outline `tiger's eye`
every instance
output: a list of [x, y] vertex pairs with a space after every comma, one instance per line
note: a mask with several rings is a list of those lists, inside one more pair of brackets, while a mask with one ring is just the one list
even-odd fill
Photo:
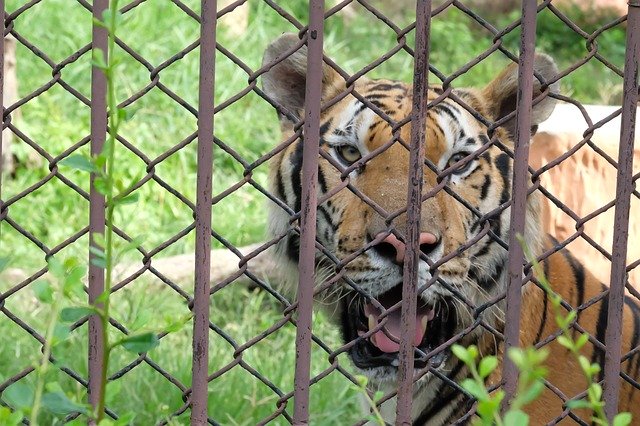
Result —
[[342, 145], [335, 148], [336, 153], [343, 162], [350, 165], [362, 158], [360, 151], [356, 147], [349, 145]]
[[[471, 154], [467, 152], [459, 152], [452, 155], [447, 164], [447, 168], [458, 162], [462, 160]], [[453, 174], [459, 174], [463, 173], [469, 169], [473, 164], [473, 160], [471, 160], [452, 171]]]

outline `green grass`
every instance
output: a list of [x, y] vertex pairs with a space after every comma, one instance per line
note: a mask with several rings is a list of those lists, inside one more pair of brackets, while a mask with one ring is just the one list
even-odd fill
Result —
[[[120, 414], [130, 412], [137, 413], [135, 424], [144, 425], [157, 423], [179, 409], [182, 404], [181, 391], [148, 364], [143, 363], [109, 385], [107, 406]], [[239, 364], [209, 384], [209, 415], [222, 424], [252, 425], [276, 411], [277, 394]], [[282, 318], [278, 305], [265, 293], [231, 285], [212, 296], [210, 320], [221, 328], [239, 346], [263, 332]], [[179, 296], [159, 282], [144, 279], [134, 286], [128, 287], [115, 294], [112, 301], [113, 317], [122, 323], [137, 327], [157, 326], [165, 323], [165, 315], [175, 319], [190, 312]], [[295, 327], [289, 323], [242, 353], [242, 361], [287, 394], [292, 389], [295, 360]], [[311, 387], [311, 415], [315, 425], [358, 420], [357, 392], [346, 378], [336, 371]], [[190, 383], [191, 349], [191, 322], [186, 327], [163, 338], [158, 346], [147, 357], [187, 387]], [[2, 325], [3, 341], [14, 343], [0, 345], [0, 383], [36, 361], [40, 353], [37, 342], [16, 325], [5, 319]], [[73, 332], [70, 339], [54, 348], [53, 355], [60, 363], [86, 377], [87, 373], [86, 325]], [[37, 305], [31, 292], [27, 291], [7, 300], [7, 309], [19, 314], [25, 322], [42, 333], [48, 308]], [[209, 348], [210, 372], [224, 367], [233, 361], [233, 347], [217, 333], [211, 331]], [[84, 389], [64, 373], [53, 371], [48, 378], [49, 382], [59, 382], [67, 394], [83, 401]], [[330, 346], [339, 347], [339, 335], [331, 330], [324, 315], [315, 316], [314, 329], [319, 330], [323, 338]], [[113, 374], [138, 357], [119, 348], [112, 355], [109, 373]], [[330, 367], [327, 353], [315, 345], [312, 360], [312, 376]], [[188, 424], [188, 413], [173, 420], [178, 424]], [[23, 382], [32, 386], [35, 378], [32, 373]], [[49, 424], [51, 417], [42, 415], [43, 424]], [[287, 412], [292, 413], [293, 401], [289, 401]], [[122, 336], [118, 331], [113, 331], [114, 338]], [[341, 363], [346, 366], [346, 359], [340, 357]], [[282, 418], [274, 424], [284, 424]]]
[[[11, 121], [33, 142], [55, 157], [90, 134], [90, 109], [58, 83], [19, 108]], [[38, 189], [10, 204], [9, 217], [51, 250], [88, 225], [89, 203], [55, 176]], [[148, 0], [127, 13], [118, 33], [124, 42], [155, 68], [197, 40], [200, 26], [169, 1]], [[122, 127], [121, 135], [151, 162], [196, 132], [196, 117], [155, 86], [128, 107], [136, 115]], [[15, 19], [15, 30], [58, 64], [91, 41], [91, 15], [79, 3], [67, 0], [43, 0]], [[151, 179], [137, 190], [140, 202], [119, 208], [115, 224], [131, 236], [145, 235], [144, 249], [152, 250], [193, 223], [191, 208]], [[345, 21], [339, 13], [325, 22], [325, 49], [347, 72], [356, 72], [396, 46], [396, 33], [357, 4], [353, 20]], [[273, 108], [252, 92], [215, 115], [215, 135], [251, 164], [280, 140]], [[210, 414], [223, 424], [253, 424], [275, 411], [276, 394], [238, 365], [210, 384]], [[120, 391], [113, 391], [109, 406], [120, 412], [136, 411], [136, 424], [151, 424], [179, 408], [182, 402], [179, 390], [144, 363], [118, 380]], [[233, 284], [212, 297], [212, 320], [242, 345], [281, 318], [280, 306], [263, 293], [251, 293]], [[431, 62], [446, 75], [453, 72], [490, 47], [492, 36], [460, 11], [441, 14], [432, 23]], [[266, 198], [247, 183], [213, 206], [213, 229], [234, 245], [244, 245], [264, 239]], [[235, 36], [219, 25], [218, 42], [254, 70], [259, 68], [263, 50], [272, 38], [295, 28], [264, 3], [252, 0], [249, 27], [243, 36]], [[149, 324], [158, 323], [166, 313], [175, 316], [188, 312], [178, 295], [146, 274], [114, 295], [116, 318], [129, 325], [135, 322], [136, 309], [152, 313]], [[289, 324], [243, 354], [243, 360], [285, 392], [292, 391], [295, 329]], [[356, 393], [339, 373], [333, 373], [312, 387], [311, 411], [314, 424], [348, 424], [358, 412]], [[562, 80], [563, 91], [584, 103], [617, 102], [622, 79], [594, 59]], [[584, 41], [547, 10], [539, 16], [538, 41], [539, 48], [553, 55], [563, 69], [585, 55]], [[0, 321], [0, 383], [35, 361], [41, 347], [23, 330], [3, 317]], [[195, 203], [197, 153], [195, 140], [154, 166], [155, 176]], [[13, 177], [3, 176], [2, 200], [8, 200], [48, 178], [50, 165], [25, 142], [17, 140], [13, 149], [19, 163]], [[188, 387], [190, 380], [191, 349], [190, 323], [184, 330], [168, 335], [149, 356]], [[6, 222], [0, 222], [0, 257], [11, 257], [10, 266], [32, 273], [46, 266], [44, 252]], [[194, 107], [198, 105], [198, 48], [161, 70], [159, 82]], [[24, 98], [52, 80], [52, 68], [22, 44], [17, 44], [19, 95]], [[145, 90], [150, 82], [150, 71], [120, 48], [117, 98], [121, 102]], [[216, 59], [216, 101], [217, 106], [246, 88], [248, 75], [218, 51]], [[244, 179], [244, 166], [217, 147], [214, 160], [214, 194], [219, 194]], [[46, 313], [27, 287], [8, 299], [5, 306], [41, 333]], [[483, 86], [507, 63], [502, 54], [495, 53], [453, 81], [453, 86]], [[86, 328], [77, 329], [70, 341], [53, 353], [86, 377]], [[90, 56], [85, 54], [62, 69], [61, 79], [85, 97], [90, 98]], [[412, 77], [412, 57], [402, 50], [367, 74], [373, 78], [384, 77], [410, 81]], [[624, 28], [618, 25], [598, 37], [600, 52], [620, 68], [624, 58]], [[126, 184], [147, 174], [145, 161], [121, 145], [117, 146], [118, 174]], [[211, 333], [210, 372], [231, 362], [233, 349], [218, 336]], [[192, 231], [158, 253], [157, 257], [193, 252], [196, 233]], [[317, 315], [314, 330], [335, 349], [341, 340], [323, 315]], [[59, 256], [87, 258], [88, 236], [84, 236], [63, 250]], [[84, 191], [89, 191], [87, 175], [61, 167], [59, 172]], [[609, 18], [593, 21], [593, 17], [575, 12], [572, 19], [590, 33]], [[306, 23], [306, 2], [282, 2], [292, 15]], [[315, 347], [313, 354], [314, 375], [328, 367], [326, 353]], [[266, 185], [268, 163], [254, 169], [250, 176], [261, 185]], [[82, 389], [58, 372], [64, 390], [82, 397]], [[129, 353], [115, 353], [112, 372], [134, 359]], [[516, 16], [489, 16], [485, 17], [500, 29]], [[506, 47], [515, 52], [519, 35], [516, 30], [503, 40]], [[411, 15], [394, 14], [401, 27], [411, 22]], [[23, 0], [7, 0], [9, 13], [24, 4]], [[199, 0], [183, 1], [199, 14]], [[18, 283], [0, 281], [0, 293]], [[129, 253], [126, 261], [141, 261], [141, 254]], [[35, 165], [28, 160], [35, 154], [41, 160]], [[89, 153], [87, 143], [76, 152]], [[413, 45], [413, 33], [408, 33], [407, 44]], [[191, 283], [178, 283], [190, 292]]]
[[[56, 83], [51, 88], [19, 108], [15, 123], [23, 133], [54, 157], [90, 134], [90, 109]], [[199, 34], [198, 24], [169, 2], [147, 1], [127, 13], [120, 32], [122, 40], [155, 68], [196, 40]], [[89, 205], [87, 201], [55, 177], [37, 191], [11, 204], [10, 214], [22, 227], [51, 249], [86, 225]], [[135, 112], [134, 118], [123, 127], [121, 135], [152, 161], [173, 148], [196, 131], [196, 118], [155, 86], [128, 108]], [[90, 41], [90, 13], [77, 3], [58, 0], [40, 2], [15, 20], [16, 30], [56, 62], [62, 61]], [[215, 134], [250, 164], [267, 152], [280, 137], [272, 108], [257, 95], [251, 92], [215, 115]], [[326, 51], [347, 71], [356, 72], [396, 45], [396, 34], [383, 23], [371, 17], [362, 6], [357, 5], [355, 20], [345, 22], [339, 13], [326, 21]], [[193, 223], [190, 208], [152, 180], [139, 188], [140, 204], [123, 209], [116, 224], [131, 235], [147, 235], [146, 248], [154, 248]], [[492, 43], [488, 32], [459, 11], [440, 15], [433, 20], [431, 63], [444, 73], [450, 74], [490, 47]], [[243, 245], [260, 240], [264, 235], [264, 196], [246, 184], [213, 206], [213, 227], [233, 244]], [[218, 41], [253, 70], [259, 68], [262, 53], [268, 42], [281, 33], [296, 29], [262, 2], [252, 2], [251, 19], [246, 34], [240, 37], [227, 34], [221, 25]], [[593, 60], [561, 80], [563, 91], [584, 103], [615, 101], [622, 80], [598, 61]], [[585, 55], [584, 42], [554, 15], [546, 10], [539, 16], [539, 48], [553, 54], [563, 69]], [[194, 140], [155, 166], [155, 175], [194, 203], [197, 157]], [[195, 49], [161, 71], [160, 82], [193, 107], [197, 107], [199, 50]], [[2, 224], [0, 255], [14, 254], [12, 266], [34, 270], [44, 265], [44, 253], [6, 224]], [[23, 142], [16, 142], [15, 153], [21, 163], [14, 179], [4, 179], [2, 193], [4, 200], [9, 199], [49, 175], [49, 165], [44, 158], [38, 167], [23, 166], [33, 149]], [[18, 64], [20, 96], [26, 96], [51, 80], [51, 67], [19, 43]], [[119, 50], [118, 100], [122, 101], [144, 90], [150, 81], [147, 69], [125, 52]], [[216, 65], [216, 103], [219, 104], [247, 88], [247, 74], [218, 51]], [[216, 149], [214, 163], [214, 193], [219, 194], [243, 179], [243, 166], [222, 150]], [[498, 51], [452, 82], [457, 86], [483, 86], [507, 63]], [[62, 70], [62, 79], [86, 97], [90, 97], [90, 57], [85, 54]], [[402, 50], [368, 74], [372, 78], [387, 77], [410, 81], [412, 74], [412, 57]], [[622, 66], [624, 30], [618, 25], [599, 36], [600, 51], [617, 66]], [[126, 148], [118, 149], [119, 173], [126, 183], [147, 173], [145, 162]], [[195, 237], [193, 231], [160, 253], [168, 255], [193, 251]], [[60, 173], [88, 192], [88, 182], [84, 174], [62, 168]], [[252, 178], [261, 185], [266, 185], [267, 164], [252, 170]], [[505, 38], [505, 46], [514, 52], [519, 35], [515, 30]], [[87, 243], [83, 238], [68, 251], [82, 256]], [[290, 11], [302, 20], [306, 19], [303, 1]], [[497, 18], [493, 23], [500, 28], [516, 17]], [[197, 12], [199, 1], [185, 2]], [[88, 154], [88, 144], [77, 151]], [[9, 11], [21, 2], [11, 1]], [[592, 32], [596, 25], [583, 25]], [[406, 43], [413, 45], [411, 32]], [[37, 205], [38, 215], [31, 214]]]

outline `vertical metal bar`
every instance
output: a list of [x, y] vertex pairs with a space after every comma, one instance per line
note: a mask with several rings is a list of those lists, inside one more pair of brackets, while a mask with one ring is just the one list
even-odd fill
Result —
[[636, 113], [638, 98], [638, 77], [640, 54], [640, 1], [629, 1], [626, 46], [626, 58], [624, 72], [621, 129], [618, 158], [616, 199], [612, 253], [612, 265], [608, 305], [607, 324], [605, 336], [606, 351], [605, 356], [603, 397], [605, 402], [605, 413], [610, 423], [618, 410], [618, 399], [620, 384], [620, 370], [622, 327], [622, 317], [624, 301], [625, 284], [627, 280], [626, 265], [630, 204], [633, 187], [633, 161]]
[[201, 0], [201, 19], [199, 89], [198, 138], [197, 183], [195, 221], [196, 230], [193, 322], [193, 342], [191, 412], [191, 425], [203, 425], [207, 423], [208, 411], [208, 361], [210, 282], [210, 253], [211, 247], [212, 189], [214, 129], [214, 92], [217, 0]]
[[[3, 135], [5, 119], [4, 114], [5, 109], [4, 100], [4, 83], [5, 77], [4, 73], [5, 51], [4, 46], [5, 38], [4, 34], [5, 26], [5, 19], [4, 21], [5, 12], [4, 8], [5, 4], [4, 0], [0, 0], [0, 12], [2, 13], [1, 26], [3, 37], [0, 46], [0, 98], [1, 106], [0, 111], [2, 114], [2, 127], [0, 130], [0, 249], [2, 246], [2, 223], [4, 216], [2, 213], [3, 208], [2, 193], [2, 177], [4, 172], [3, 149]], [[0, 301], [2, 296], [0, 291]], [[8, 151], [7, 155], [11, 155]]]
[[[4, 0], [0, 0], [0, 11], [3, 17], [1, 25], [2, 33], [3, 34], [2, 41], [0, 45], [0, 102], [2, 102], [2, 107], [0, 110], [2, 113], [2, 121], [3, 125], [0, 131], [0, 209], [2, 206], [1, 196], [2, 182], [2, 177], [4, 169], [3, 152], [3, 141], [4, 119], [4, 112], [5, 108], [4, 101], [4, 62], [5, 58], [4, 57], [5, 51], [4, 46], [5, 38], [4, 34], [5, 26], [4, 16], [5, 12], [4, 7]], [[10, 153], [6, 154], [10, 156]]]
[[396, 408], [396, 425], [412, 425], [411, 411], [413, 395], [414, 341], [416, 322], [416, 312], [418, 280], [420, 225], [423, 172], [425, 153], [426, 121], [428, 93], [429, 32], [430, 28], [431, 0], [416, 0], [416, 37], [414, 59], [413, 98], [411, 124], [410, 168], [407, 193], [407, 220], [405, 240], [407, 249], [404, 257], [401, 321], [401, 337], [399, 354], [398, 385], [398, 400]]
[[299, 273], [299, 282], [297, 295], [298, 311], [296, 338], [296, 363], [294, 379], [294, 406], [293, 425], [307, 425], [309, 420], [309, 396], [313, 291], [315, 280], [315, 251], [317, 200], [316, 186], [318, 171], [320, 113], [322, 92], [323, 56], [324, 0], [309, 0], [309, 27], [307, 35], [308, 54], [307, 61], [307, 75], [305, 93], [305, 121], [303, 129], [303, 156], [302, 174], [304, 181], [302, 188], [300, 227], [301, 231], [298, 269]]
[[[106, 139], [107, 123], [107, 83], [106, 76], [102, 70], [92, 67], [91, 96], [91, 143], [90, 150], [93, 157], [101, 152]], [[102, 369], [104, 364], [103, 333], [101, 319], [96, 315], [92, 315], [89, 320], [88, 347], [89, 379], [89, 402], [94, 408], [99, 405]], [[90, 246], [94, 246], [94, 235], [99, 234], [104, 234], [105, 226], [105, 197], [96, 190], [94, 183], [96, 176], [92, 173], [90, 192], [90, 216], [89, 220]], [[104, 290], [105, 286], [104, 270], [91, 262], [94, 255], [90, 254], [89, 276], [88, 289], [89, 303], [93, 303]], [[92, 47], [101, 49], [104, 53], [106, 60], [108, 34], [106, 29], [94, 24], [92, 31]], [[93, 17], [101, 21], [103, 11], [109, 8], [109, 0], [95, 0], [93, 4]]]
[[[529, 145], [531, 137], [531, 119], [533, 86], [534, 78], [533, 74], [534, 64], [536, 25], [536, 0], [522, 0], [522, 22], [521, 45], [519, 60], [517, 101], [516, 106], [516, 122], [512, 190], [512, 201], [510, 213], [510, 224], [508, 270], [509, 279], [507, 288], [506, 307], [505, 342], [506, 350], [519, 345], [521, 290], [523, 278], [523, 264], [524, 258], [523, 249], [516, 238], [518, 234], [523, 235], [525, 227], [526, 205], [529, 175], [528, 170]], [[503, 368], [504, 388], [506, 393], [503, 405], [503, 410], [507, 407], [515, 393], [517, 385], [517, 369], [508, 357], [504, 357]]]

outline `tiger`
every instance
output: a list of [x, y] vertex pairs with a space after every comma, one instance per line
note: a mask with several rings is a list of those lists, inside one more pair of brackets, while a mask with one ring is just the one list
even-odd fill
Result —
[[[505, 293], [508, 277], [508, 250], [502, 242], [509, 242], [510, 208], [500, 208], [511, 200], [515, 123], [514, 115], [518, 86], [518, 65], [512, 62], [484, 88], [455, 88], [445, 97], [442, 86], [429, 86], [423, 176], [423, 198], [420, 216], [418, 283], [414, 369], [429, 371], [413, 384], [412, 424], [434, 426], [472, 422], [473, 401], [455, 385], [470, 377], [470, 369], [447, 348], [428, 357], [424, 356], [464, 331], [458, 345], [476, 345], [482, 356], [496, 355], [500, 364], [486, 380], [487, 387], [500, 385], [505, 343], [497, 337], [505, 328], [504, 298], [478, 313], [484, 325], [473, 328], [474, 309]], [[316, 250], [317, 303], [329, 313], [331, 323], [339, 330], [355, 372], [366, 376], [371, 391], [395, 392], [399, 365], [400, 309], [389, 309], [401, 302], [406, 233], [410, 154], [407, 143], [411, 137], [412, 85], [397, 80], [358, 78], [350, 88], [339, 72], [323, 61], [319, 156], [318, 160], [316, 241], [324, 248]], [[274, 254], [290, 290], [296, 290], [300, 237], [291, 216], [301, 210], [303, 136], [298, 132], [304, 115], [308, 48], [293, 34], [284, 34], [269, 44], [263, 55], [262, 89], [277, 107], [283, 141], [270, 166], [268, 181], [274, 200], [269, 209], [269, 233], [279, 239]], [[549, 294], [530, 280], [522, 289], [519, 347], [529, 347], [548, 339], [547, 384], [540, 396], [523, 408], [534, 424], [563, 423], [591, 424], [591, 412], [581, 409], [568, 410], [565, 401], [583, 394], [588, 385], [574, 354], [553, 339], [558, 327]], [[575, 322], [593, 338], [580, 350], [591, 361], [604, 365], [604, 341], [608, 310], [607, 289], [564, 247], [540, 262], [553, 291], [578, 312]], [[534, 102], [531, 113], [531, 137], [553, 111], [559, 91], [558, 68], [551, 56], [536, 52], [533, 63], [536, 76], [532, 97], [547, 95]], [[523, 240], [535, 257], [561, 244], [542, 231], [539, 190], [527, 195]], [[640, 325], [638, 305], [626, 295], [622, 329], [623, 355], [639, 345]], [[640, 391], [622, 378], [618, 410], [630, 412], [640, 422]], [[622, 360], [621, 371], [636, 380], [639, 376], [640, 356], [634, 355]], [[383, 403], [380, 410], [386, 422], [393, 425], [397, 401], [395, 396]], [[452, 253], [457, 254], [437, 267], [438, 280], [429, 265]], [[488, 126], [500, 120], [502, 124], [490, 133]], [[438, 174], [444, 170], [451, 172], [442, 179]]]

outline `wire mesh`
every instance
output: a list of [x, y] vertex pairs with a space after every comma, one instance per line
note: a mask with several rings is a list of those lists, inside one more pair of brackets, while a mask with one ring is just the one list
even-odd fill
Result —
[[[597, 379], [603, 383], [610, 418], [617, 410], [620, 387], [629, 395], [638, 388], [638, 309], [633, 300], [640, 296], [628, 280], [640, 261], [626, 259], [630, 201], [640, 198], [636, 188], [640, 173], [633, 171], [637, 62], [638, 6], [630, 2], [627, 14], [589, 32], [577, 25], [562, 7], [549, 1], [522, 1], [529, 15], [516, 14], [508, 25], [494, 26], [477, 2], [417, 0], [422, 19], [385, 15], [383, 1], [347, 0], [323, 6], [323, 1], [310, 1], [308, 14], [288, 2], [242, 0], [216, 5], [216, 1], [172, 1], [160, 6], [137, 0], [122, 6], [125, 27], [116, 42], [129, 75], [119, 95], [121, 108], [139, 109], [138, 117], [118, 137], [119, 158], [135, 179], [132, 191], [152, 199], [149, 213], [126, 207], [115, 226], [121, 242], [137, 241], [135, 235], [140, 229], [152, 235], [123, 261], [133, 267], [124, 268], [111, 292], [122, 311], [111, 317], [109, 332], [121, 337], [135, 331], [123, 312], [132, 309], [131, 295], [156, 291], [149, 301], [176, 316], [194, 313], [193, 331], [160, 331], [160, 347], [154, 352], [133, 355], [115, 354], [107, 381], [130, 387], [134, 377], [153, 374], [162, 392], [163, 411], [150, 416], [155, 424], [182, 422], [225, 424], [237, 421], [251, 424], [366, 423], [366, 416], [356, 411], [356, 401], [348, 418], [331, 418], [331, 401], [316, 411], [313, 406], [322, 393], [343, 396], [335, 388], [354, 389], [360, 382], [349, 358], [358, 344], [384, 331], [400, 305], [417, 308], [414, 293], [405, 291], [392, 307], [351, 274], [361, 258], [385, 245], [420, 248], [422, 231], [415, 219], [406, 227], [396, 225], [443, 194], [473, 219], [473, 236], [460, 240], [437, 258], [418, 253], [418, 250], [406, 250], [406, 260], [418, 256], [431, 272], [429, 279], [418, 286], [408, 284], [416, 295], [438, 285], [470, 313], [469, 322], [425, 353], [408, 340], [417, 327], [415, 311], [403, 310], [403, 339], [398, 342], [404, 379], [377, 401], [378, 408], [397, 398], [399, 423], [427, 424], [443, 407], [419, 407], [411, 382], [426, 378], [438, 378], [443, 401], [465, 401], [449, 414], [450, 423], [465, 424], [478, 408], [458, 381], [461, 370], [445, 372], [429, 362], [481, 331], [485, 338], [517, 346], [521, 315], [508, 301], [503, 325], [491, 320], [495, 306], [505, 306], [505, 300], [519, 301], [520, 287], [531, 281], [540, 286], [529, 265], [515, 249], [509, 264], [511, 284], [480, 303], [448, 281], [445, 270], [471, 250], [488, 241], [507, 250], [515, 241], [496, 225], [500, 217], [511, 214], [512, 235], [524, 231], [526, 195], [537, 191], [575, 224], [575, 232], [545, 248], [537, 260], [546, 263], [577, 239], [591, 246], [613, 264], [611, 290], [603, 286], [596, 294], [578, 294], [577, 303], [562, 301], [566, 310], [575, 310], [583, 318], [595, 316], [595, 333], [577, 321], [570, 326], [577, 333], [588, 332], [594, 360], [605, 368]], [[46, 258], [77, 254], [88, 259], [89, 234], [104, 229], [104, 200], [83, 177], [61, 167], [60, 162], [71, 155], [98, 151], [104, 141], [107, 105], [103, 102], [106, 80], [89, 64], [92, 46], [105, 46], [107, 33], [95, 26], [91, 33], [91, 16], [100, 16], [108, 1], [79, 0], [62, 5], [87, 20], [69, 25], [68, 31], [85, 29], [68, 48], [50, 53], [52, 39], [33, 40], [33, 21], [46, 13], [46, 1], [32, 0], [11, 9], [5, 3], [4, 36], [14, 36], [23, 55], [38, 64], [29, 70], [41, 80], [22, 88], [21, 99], [4, 107], [3, 129], [9, 129], [23, 150], [36, 151], [44, 166], [21, 181], [5, 174], [1, 179], [0, 226], [5, 237], [27, 247], [31, 257], [38, 260], [25, 264], [23, 275], [0, 284], [0, 311], [19, 330], [20, 340], [30, 336], [23, 351], [41, 352], [45, 340], [42, 318], [30, 292], [38, 280], [47, 276]], [[385, 206], [357, 183], [354, 173], [371, 166], [390, 149], [420, 152], [419, 136], [408, 138], [402, 131], [451, 101], [488, 130], [481, 147], [446, 167], [427, 159], [411, 167], [422, 167], [438, 179], [416, 192], [421, 203]], [[517, 64], [513, 39], [524, 31], [520, 82], [524, 93], [540, 82], [541, 94], [529, 100], [534, 106], [548, 97], [576, 107], [586, 122], [582, 141], [538, 169], [527, 166], [531, 114], [525, 102], [518, 103], [518, 110], [493, 119], [456, 88], [476, 69], [498, 55]], [[447, 22], [453, 12], [491, 40], [463, 58], [452, 58], [451, 64], [425, 59], [430, 83], [440, 85], [435, 96], [412, 116], [399, 117], [389, 113], [374, 96], [363, 93], [359, 82], [370, 76], [380, 77], [387, 64], [432, 54], [447, 44], [432, 38], [427, 50], [430, 22]], [[589, 149], [618, 171], [618, 193], [586, 217], [576, 213], [541, 183], [541, 178], [580, 150]], [[389, 128], [389, 141], [345, 166], [322, 147], [325, 116], [346, 98], [353, 99]], [[519, 183], [507, 197], [484, 212], [465, 198], [450, 181], [455, 169], [479, 160], [488, 150], [498, 148], [506, 161], [520, 164]], [[325, 207], [340, 194], [349, 193], [384, 224], [384, 230], [346, 254], [327, 245], [314, 214], [327, 215]], [[72, 342], [54, 351], [51, 359], [65, 378], [61, 381], [89, 393], [93, 406], [97, 389], [94, 384], [104, 361], [100, 350], [99, 327], [86, 318], [72, 325]], [[567, 81], [590, 63], [625, 81], [623, 107], [595, 123], [578, 99], [548, 89], [557, 82]], [[379, 323], [353, 339], [343, 339], [335, 328], [328, 338], [311, 328], [320, 320], [310, 310], [311, 301], [344, 287], [354, 299], [381, 312]], [[585, 42], [575, 57], [549, 78], [533, 74], [533, 36], [537, 19], [545, 13]], [[260, 86], [267, 73], [306, 45], [309, 50], [310, 78], [307, 80], [306, 115], [298, 116]], [[219, 29], [233, 13], [250, 6], [256, 15], [248, 30], [260, 32], [263, 18], [278, 24], [260, 40], [265, 48], [281, 32], [295, 32], [299, 40], [284, 55], [260, 66], [260, 58], [247, 57], [241, 43]], [[293, 234], [300, 243], [293, 251], [307, 271], [301, 299], [250, 269], [261, 257], [271, 257]], [[371, 51], [344, 67], [331, 54], [340, 50], [331, 44], [350, 43], [327, 36], [327, 26], [349, 26], [354, 13], [366, 16], [370, 25], [385, 29], [385, 43], [368, 42]], [[242, 238], [228, 236], [229, 227], [256, 226], [238, 211], [245, 201], [266, 218], [263, 202], [287, 216], [287, 226], [247, 252], [239, 248]], [[127, 33], [127, 17], [138, 25], [152, 25], [133, 18], [152, 14], [152, 7], [172, 16], [177, 22], [169, 28], [182, 44], [176, 52], [146, 48], [153, 40], [140, 40]], [[75, 129], [73, 141], [53, 144], [46, 133], [34, 131], [29, 121], [47, 119], [29, 114], [36, 102], [51, 102], [53, 94], [65, 99], [61, 115]], [[303, 173], [302, 162], [291, 166], [291, 180], [307, 187], [308, 200], [290, 204], [267, 171], [284, 154], [310, 157]], [[552, 423], [568, 418], [579, 424], [589, 424], [581, 410], [572, 410], [567, 403], [585, 398], [586, 388], [579, 394], [567, 393], [561, 378], [549, 377], [544, 383], [558, 410], [547, 420]], [[83, 221], [65, 223], [65, 213], [30, 207], [37, 194], [51, 190], [82, 206]], [[195, 252], [196, 288], [192, 279], [174, 278], [161, 267], [162, 259], [172, 253]], [[27, 383], [35, 374], [33, 362], [17, 356], [14, 364], [0, 368], [0, 397], [12, 384]], [[616, 209], [615, 243], [610, 249], [586, 231], [586, 224], [615, 207]], [[623, 130], [617, 161], [591, 138], [603, 126], [621, 116]], [[210, 263], [217, 262], [209, 245], [232, 252], [238, 265], [226, 278], [209, 283]], [[627, 25], [626, 64], [608, 59], [609, 30]], [[228, 403], [221, 395], [231, 387], [236, 398], [251, 400], [259, 408], [248, 419], [240, 409], [234, 418], [221, 408]], [[261, 141], [248, 150], [224, 124], [232, 115], [246, 116], [246, 139]], [[326, 98], [319, 82], [323, 65], [344, 82], [344, 88]], [[275, 118], [262, 117], [267, 109], [292, 123], [285, 140], [271, 139], [277, 131], [260, 131], [261, 126], [274, 126]], [[515, 390], [517, 370], [505, 366], [504, 375], [487, 384], [491, 391], [504, 385], [510, 396]], [[515, 118], [520, 136], [516, 150], [501, 141], [499, 128]], [[621, 350], [624, 305], [636, 316], [628, 350]], [[91, 266], [87, 291], [91, 301], [100, 294], [104, 281], [102, 270]], [[136, 132], [155, 125], [144, 121], [164, 107], [163, 127], [146, 132], [157, 141], [146, 141]], [[331, 168], [339, 179], [330, 186], [314, 173], [318, 161]], [[537, 349], [555, 343], [560, 331], [542, 332], [532, 340]], [[257, 310], [249, 328], [229, 299]], [[273, 377], [262, 360], [273, 357], [289, 375]], [[242, 77], [242, 84], [213, 79], [223, 67]], [[106, 413], [116, 420], [126, 408], [125, 403], [109, 400]], [[263, 301], [236, 300], [243, 277], [259, 290], [239, 296]], [[65, 352], [87, 352], [86, 362], [65, 362]], [[168, 208], [167, 221], [154, 219], [160, 209]], [[182, 354], [164, 354], [163, 348], [179, 347]], [[297, 346], [285, 333], [300, 332]], [[179, 363], [194, 363], [187, 373], [177, 367]], [[77, 76], [94, 72], [89, 84]], [[260, 322], [263, 309], [274, 311]], [[160, 311], [149, 322], [161, 323]], [[58, 227], [64, 231], [54, 235], [47, 230]], [[579, 271], [574, 258], [562, 254]], [[68, 413], [67, 422], [81, 415]]]

